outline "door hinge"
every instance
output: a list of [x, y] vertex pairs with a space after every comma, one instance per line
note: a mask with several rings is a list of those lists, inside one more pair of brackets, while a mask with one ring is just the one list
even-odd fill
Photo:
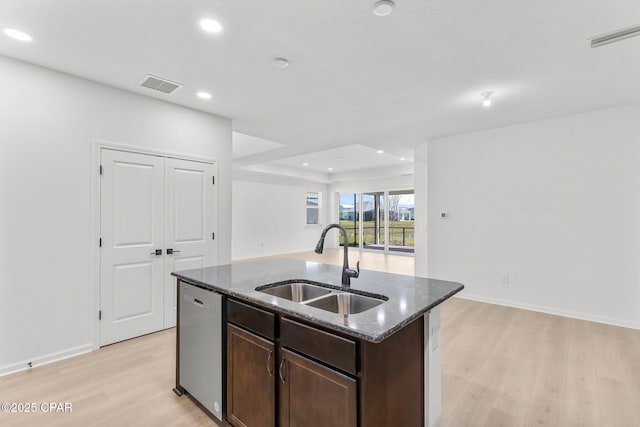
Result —
[[99, 174], [102, 175], [103, 173], [103, 167], [101, 164], [99, 167]]
[[215, 233], [212, 233], [212, 240], [215, 240]]
[[215, 185], [215, 176], [213, 176], [212, 179], [212, 184]]
[[102, 247], [102, 240], [103, 239], [99, 238], [99, 247]]
[[99, 310], [99, 314], [98, 318], [100, 321], [102, 317], [102, 313], [101, 310]]

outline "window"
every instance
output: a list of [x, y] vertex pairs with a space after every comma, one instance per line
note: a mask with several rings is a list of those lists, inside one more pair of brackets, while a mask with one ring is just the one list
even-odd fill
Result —
[[320, 192], [306, 192], [306, 225], [315, 225], [319, 224], [319, 210], [321, 203]]

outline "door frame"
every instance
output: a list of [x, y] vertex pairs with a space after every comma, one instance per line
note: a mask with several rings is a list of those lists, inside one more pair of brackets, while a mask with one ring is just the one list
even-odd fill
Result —
[[[100, 155], [102, 149], [109, 149], [119, 151], [173, 158], [213, 164], [218, 165], [217, 159], [183, 153], [126, 144], [103, 140], [93, 140], [90, 156], [89, 180], [91, 188], [90, 192], [91, 208], [90, 206], [91, 226], [91, 276], [89, 285], [92, 303], [88, 313], [91, 319], [91, 351], [100, 348], [100, 325], [98, 315], [100, 308], [100, 248], [98, 244], [101, 235], [100, 230], [101, 200], [100, 177]], [[217, 199], [215, 202], [217, 207]], [[216, 214], [216, 222], [218, 217]]]

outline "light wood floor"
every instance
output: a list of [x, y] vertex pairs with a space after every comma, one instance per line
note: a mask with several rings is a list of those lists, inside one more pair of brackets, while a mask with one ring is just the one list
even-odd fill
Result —
[[[466, 300], [454, 297], [442, 305], [443, 413], [445, 427], [554, 426], [635, 427], [640, 425], [640, 331], [610, 326]], [[92, 353], [0, 378], [0, 402], [68, 402], [73, 404], [72, 414], [0, 414], [0, 426], [216, 426], [188, 398], [176, 396], [171, 390], [174, 384], [175, 354], [175, 331], [171, 329], [106, 347]], [[412, 274], [414, 258], [352, 251], [352, 257], [361, 259], [361, 268]], [[322, 256], [311, 253], [294, 254], [289, 257], [341, 264], [341, 252], [328, 250]]]

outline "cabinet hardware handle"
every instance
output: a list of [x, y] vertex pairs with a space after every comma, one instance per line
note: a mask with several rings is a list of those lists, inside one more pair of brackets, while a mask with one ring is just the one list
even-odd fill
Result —
[[283, 366], [285, 362], [285, 357], [283, 356], [279, 366], [279, 375], [280, 379], [283, 384], [286, 383], [285, 379], [282, 374], [283, 372]]
[[167, 255], [171, 255], [176, 253], [180, 253], [182, 251], [178, 250], [175, 250], [171, 248], [168, 248], [166, 251]]
[[269, 374], [269, 376], [273, 376], [273, 372], [270, 368], [270, 362], [273, 355], [273, 351], [269, 351], [269, 353], [267, 361], [267, 371]]
[[155, 251], [150, 253], [151, 255], [155, 255], [158, 256], [162, 255], [162, 249], [156, 249]]

